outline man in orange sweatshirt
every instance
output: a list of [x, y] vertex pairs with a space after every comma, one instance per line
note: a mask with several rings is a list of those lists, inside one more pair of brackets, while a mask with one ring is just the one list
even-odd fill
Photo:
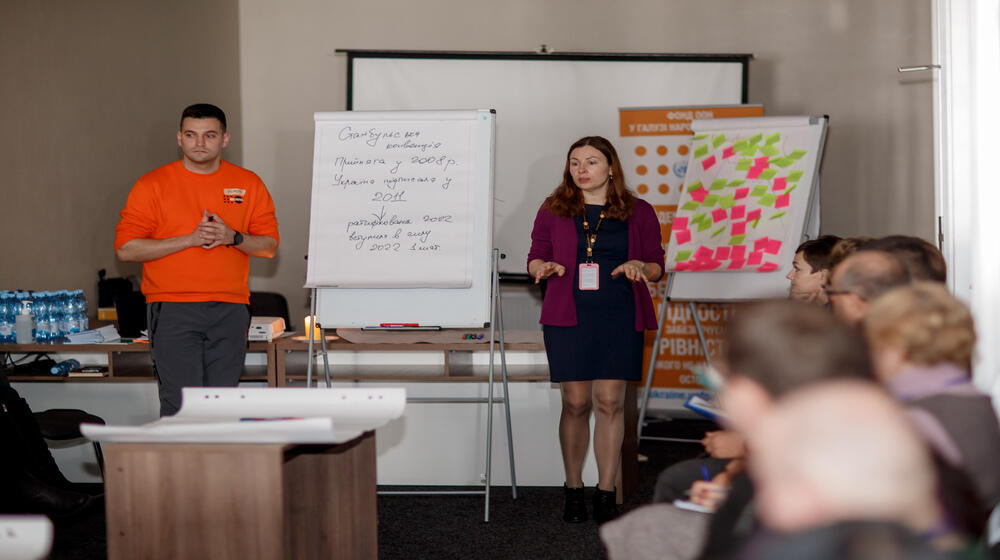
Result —
[[183, 157], [148, 173], [137, 180], [129, 195], [116, 230], [115, 249], [120, 261], [143, 263], [142, 289], [148, 305], [147, 314], [152, 357], [159, 386], [161, 415], [173, 415], [180, 408], [182, 386], [237, 386], [242, 371], [249, 325], [249, 257], [273, 258], [280, 242], [273, 201], [261, 179], [252, 172], [222, 160], [221, 155], [230, 139], [223, 110], [211, 104], [194, 104], [183, 110], [177, 141]]

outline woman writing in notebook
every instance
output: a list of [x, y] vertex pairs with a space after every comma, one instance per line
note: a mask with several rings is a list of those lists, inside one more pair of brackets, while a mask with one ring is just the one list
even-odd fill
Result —
[[589, 419], [592, 409], [595, 413], [594, 446], [599, 478], [593, 497], [593, 518], [600, 523], [617, 516], [615, 481], [617, 477], [624, 433], [624, 411], [626, 382], [640, 380], [644, 329], [656, 330], [657, 322], [646, 282], [657, 281], [663, 273], [664, 259], [659, 222], [651, 205], [637, 198], [626, 188], [621, 164], [613, 146], [604, 137], [584, 137], [570, 146], [561, 183], [543, 203], [534, 222], [527, 269], [536, 282], [548, 280], [541, 316], [551, 379], [560, 384], [562, 407], [559, 435], [566, 477], [564, 518], [568, 523], [587, 520], [582, 474], [590, 438]]

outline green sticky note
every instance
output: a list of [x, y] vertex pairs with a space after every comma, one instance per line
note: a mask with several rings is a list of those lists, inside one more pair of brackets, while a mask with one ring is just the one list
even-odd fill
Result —
[[695, 181], [686, 187], [685, 190], [688, 192], [692, 192], [699, 189], [701, 186], [701, 184], [700, 180], [695, 180]]
[[715, 194], [708, 194], [702, 203], [702, 207], [711, 207], [718, 203], [719, 195]]
[[774, 159], [771, 163], [772, 163], [783, 168], [786, 168], [795, 163], [795, 160], [789, 157], [783, 157]]
[[692, 216], [689, 223], [693, 224], [698, 223], [705, 219], [707, 217], [707, 213], [703, 212]]
[[767, 191], [767, 185], [758, 185], [754, 187], [751, 192], [749, 196], [760, 196], [764, 195]]
[[768, 168], [761, 172], [759, 178], [769, 180], [776, 176], [778, 172], [777, 170], [772, 168]]
[[726, 179], [714, 179], [711, 185], [710, 190], [720, 190], [726, 187], [726, 183], [727, 183]]
[[754, 156], [757, 150], [757, 146], [753, 145], [749, 145], [748, 147], [740, 151], [740, 155], [748, 157]]
[[692, 250], [682, 250], [677, 252], [675, 262], [680, 262], [688, 260], [692, 254]]
[[730, 209], [735, 204], [735, 200], [733, 194], [727, 194], [720, 199], [719, 203], [720, 207], [726, 210]]
[[711, 237], [715, 237], [720, 234], [725, 230], [727, 226], [721, 226], [715, 230], [711, 233]]
[[696, 140], [700, 140], [704, 139], [708, 137], [708, 133], [701, 133], [696, 135], [691, 139]]
[[780, 153], [778, 149], [770, 144], [766, 144], [768, 145], [761, 146], [760, 149], [761, 152], [769, 157], [777, 156]]
[[787, 156], [795, 160], [797, 160], [804, 156], [807, 152], [803, 150], [799, 149], [797, 149]]
[[781, 211], [774, 214], [769, 217], [769, 220], [774, 220], [783, 216], [786, 214], [786, 211]]
[[695, 148], [694, 155], [697, 159], [698, 158], [702, 157], [708, 154], [708, 144], [703, 144]]
[[778, 142], [780, 139], [780, 134], [779, 132], [775, 132], [769, 135], [768, 135], [765, 141], [765, 143], [769, 145]]
[[737, 187], [745, 183], [745, 179], [734, 179], [728, 183], [729, 188], [730, 187]]
[[741, 139], [734, 143], [733, 147], [734, 151], [740, 151], [747, 148], [748, 146], [746, 139]]
[[688, 201], [680, 208], [683, 210], [696, 210], [700, 205], [698, 202], [692, 201]]
[[796, 189], [798, 184], [796, 183], [794, 184], [793, 184], [783, 192], [786, 194], [791, 193], [792, 191]]
[[750, 223], [750, 224], [752, 228], [756, 228], [760, 220], [759, 218], [751, 222]]
[[702, 220], [698, 225], [698, 231], [700, 232], [709, 229], [712, 225], [712, 221], [710, 220]]
[[763, 138], [763, 134], [761, 133], [757, 133], [749, 138], [748, 140], [748, 144], [751, 145], [755, 145], [759, 143], [762, 139]]
[[788, 180], [790, 182], [795, 182], [801, 179], [804, 173], [802, 170], [796, 170], [789, 173]]
[[741, 234], [741, 235], [732, 236], [728, 244], [729, 245], [738, 245], [743, 243], [746, 236], [745, 234]]
[[776, 196], [770, 193], [766, 193], [760, 198], [759, 203], [764, 206], [773, 206], [776, 200]]
[[747, 171], [750, 169], [752, 160], [748, 159], [744, 160], [740, 160], [737, 164], [735, 169], [739, 171]]
[[712, 143], [713, 147], [717, 149], [720, 145], [724, 143], [726, 139], [724, 134], [721, 133], [712, 138]]

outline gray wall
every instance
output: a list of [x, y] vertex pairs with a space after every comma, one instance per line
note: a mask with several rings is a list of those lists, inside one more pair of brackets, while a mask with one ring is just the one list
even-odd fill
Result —
[[140, 175], [179, 156], [175, 134], [181, 109], [198, 100], [217, 103], [227, 111], [234, 140], [228, 156], [238, 162], [242, 159], [237, 0], [166, 2], [150, 0], [98, 0], [90, 3], [71, 0], [8, 0], [0, 3], [0, 104], [3, 108], [4, 133], [0, 133], [0, 210], [0, 289], [85, 289], [95, 314], [97, 269], [107, 268], [110, 276], [140, 274], [138, 265], [117, 263], [113, 250], [114, 228], [129, 189]]
[[732, 0], [506, 0], [424, 0], [416, 3], [399, 0], [228, 0], [204, 3], [103, 1], [88, 3], [20, 0], [0, 6], [0, 93], [9, 127], [0, 136], [0, 162], [5, 168], [2, 235], [19, 242], [0, 245], [0, 287], [19, 286], [40, 289], [91, 285], [97, 268], [128, 272], [136, 269], [115, 263], [112, 247], [113, 227], [129, 187], [138, 175], [176, 156], [173, 133], [179, 108], [194, 100], [214, 99], [231, 114], [233, 141], [227, 157], [256, 171], [268, 185], [277, 204], [282, 241], [278, 259], [253, 263], [251, 287], [287, 294], [294, 320], [308, 309], [304, 283], [312, 154], [312, 112], [344, 109], [346, 57], [334, 53], [337, 48], [473, 50], [530, 50], [543, 43], [562, 51], [623, 52], [750, 52], [757, 56], [750, 66], [750, 102], [764, 104], [768, 115], [820, 113], [830, 114], [831, 126], [823, 169], [823, 231], [842, 235], [908, 233], [933, 238], [931, 86], [928, 76], [900, 77], [895, 66], [928, 62], [931, 54], [930, 0], [770, 0], [761, 3]]

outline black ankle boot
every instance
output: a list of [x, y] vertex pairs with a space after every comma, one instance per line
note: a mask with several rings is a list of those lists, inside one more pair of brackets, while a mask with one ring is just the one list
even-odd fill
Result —
[[602, 490], [598, 487], [595, 487], [595, 492], [593, 496], [593, 514], [594, 520], [598, 523], [603, 523], [617, 517], [619, 513], [616, 503], [616, 489], [609, 491]]
[[586, 506], [583, 487], [577, 488], [569, 488], [564, 485], [565, 494], [564, 515], [563, 514], [564, 521], [571, 523], [579, 523], [587, 520], [588, 516]]

